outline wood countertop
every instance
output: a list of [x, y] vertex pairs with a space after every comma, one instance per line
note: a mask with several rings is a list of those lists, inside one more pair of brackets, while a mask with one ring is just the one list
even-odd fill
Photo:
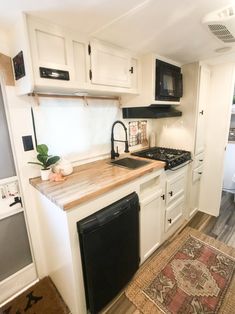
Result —
[[151, 160], [130, 156], [134, 159], [149, 161], [150, 162], [146, 165], [136, 169], [130, 169], [123, 167], [110, 164], [110, 159], [101, 160], [75, 167], [74, 166], [74, 171], [71, 175], [67, 176], [65, 181], [59, 182], [42, 181], [40, 177], [30, 179], [30, 184], [34, 186], [38, 190], [59, 207], [64, 210], [70, 209], [85, 202], [93, 199], [100, 195], [126, 183], [138, 178], [143, 175], [151, 172], [155, 170], [164, 168], [165, 163], [160, 161]]

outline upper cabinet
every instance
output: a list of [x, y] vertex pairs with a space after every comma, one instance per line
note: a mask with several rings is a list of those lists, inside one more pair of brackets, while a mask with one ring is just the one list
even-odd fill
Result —
[[137, 95], [126, 95], [123, 99], [123, 107], [140, 107], [152, 105], [180, 105], [180, 98], [182, 95], [182, 80], [180, 64], [169, 59], [164, 58], [152, 53], [145, 55], [140, 58], [141, 72], [141, 92]]
[[65, 30], [63, 28], [48, 24], [42, 22], [29, 17], [27, 21], [33, 73], [34, 82], [33, 87], [34, 91], [45, 92], [76, 92], [80, 89], [84, 89], [88, 88], [88, 83], [86, 75], [87, 69], [88, 68], [86, 56], [87, 42], [79, 38], [73, 37]]
[[[25, 65], [25, 68], [31, 68], [31, 73], [25, 70], [25, 78], [20, 77], [16, 80], [16, 84], [19, 94], [23, 94], [33, 92], [76, 93], [85, 92], [93, 94], [97, 93], [118, 95], [128, 93], [137, 93], [138, 83], [137, 71], [139, 71], [138, 66], [138, 59], [122, 48], [94, 39], [85, 38], [76, 33], [59, 26], [28, 16], [24, 20], [25, 31], [24, 32], [26, 44], [21, 46], [21, 42], [17, 42], [14, 48], [13, 56], [17, 55], [20, 51], [23, 51], [23, 55], [28, 57], [23, 61], [26, 63], [32, 63], [29, 66]], [[26, 86], [25, 81], [31, 81]]]
[[119, 87], [127, 88], [131, 88], [131, 77], [136, 70], [131, 64], [131, 58], [130, 54], [123, 49], [119, 48], [97, 40], [91, 40], [89, 48], [91, 64], [91, 80], [92, 84], [112, 86]]

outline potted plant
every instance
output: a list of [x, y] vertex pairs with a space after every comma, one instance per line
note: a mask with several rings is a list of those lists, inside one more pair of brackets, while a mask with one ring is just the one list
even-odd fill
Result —
[[48, 149], [47, 145], [43, 144], [39, 144], [41, 145], [37, 145], [36, 149], [38, 153], [37, 156], [38, 162], [27, 162], [31, 164], [36, 164], [41, 166], [41, 179], [43, 180], [47, 180], [49, 179], [49, 175], [51, 171], [50, 165], [51, 166], [61, 159], [59, 158], [61, 157], [57, 156], [48, 155]]

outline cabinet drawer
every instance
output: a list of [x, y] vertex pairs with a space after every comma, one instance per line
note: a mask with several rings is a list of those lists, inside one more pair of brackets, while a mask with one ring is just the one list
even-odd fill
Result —
[[171, 178], [167, 181], [166, 196], [166, 204], [168, 204], [172, 202], [179, 197], [184, 194], [185, 186], [185, 173], [183, 172], [178, 175]]
[[179, 198], [179, 199], [166, 209], [165, 224], [165, 232], [167, 232], [181, 219], [183, 215], [184, 205], [184, 196], [183, 196]]
[[201, 153], [199, 154], [194, 157], [194, 161], [193, 168], [195, 169], [199, 167], [203, 164], [204, 157], [204, 153]]
[[197, 181], [198, 180], [200, 180], [203, 173], [203, 166], [199, 167], [193, 170], [193, 174], [192, 179], [193, 179], [193, 183]]

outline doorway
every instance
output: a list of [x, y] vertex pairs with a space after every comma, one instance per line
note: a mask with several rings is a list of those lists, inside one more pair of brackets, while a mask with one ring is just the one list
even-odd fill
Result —
[[4, 103], [2, 90], [3, 86], [0, 86], [0, 149], [1, 153], [0, 164], [0, 304], [23, 289], [37, 279], [37, 275], [32, 253], [27, 227], [24, 207], [24, 203], [22, 198], [20, 184], [15, 163], [8, 124], [7, 113]]

